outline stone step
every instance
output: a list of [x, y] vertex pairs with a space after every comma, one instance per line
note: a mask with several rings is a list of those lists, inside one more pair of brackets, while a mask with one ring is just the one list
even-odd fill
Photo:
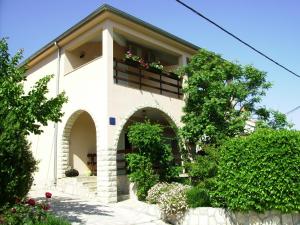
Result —
[[81, 196], [89, 198], [94, 199], [97, 193], [97, 177], [95, 176], [77, 176], [79, 177], [68, 178], [64, 178], [59, 180], [59, 190], [60, 190], [65, 193]]
[[87, 185], [83, 185], [83, 187], [90, 189], [92, 188], [96, 188], [97, 186], [97, 184], [91, 184]]
[[88, 187], [89, 191], [95, 193], [96, 195], [97, 190], [97, 186], [93, 187]]
[[118, 194], [117, 201], [122, 201], [127, 200], [131, 197], [128, 195], [130, 194], [126, 195], [122, 194], [124, 195]]
[[117, 171], [117, 175], [126, 175], [127, 174], [125, 169], [121, 170], [119, 170]]
[[97, 176], [78, 176], [77, 179], [78, 182], [92, 181], [96, 182], [97, 180]]
[[80, 183], [84, 186], [89, 186], [95, 184], [96, 186], [97, 182], [95, 181], [81, 181]]

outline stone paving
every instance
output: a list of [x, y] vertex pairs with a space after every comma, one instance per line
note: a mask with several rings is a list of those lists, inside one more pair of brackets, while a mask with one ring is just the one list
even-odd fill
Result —
[[[81, 224], [94, 225], [168, 225], [156, 217], [148, 214], [145, 211], [144, 204], [134, 200], [128, 200], [114, 204], [101, 204], [94, 200], [89, 200], [66, 194], [56, 191], [51, 191], [52, 195], [51, 201], [51, 205], [52, 209], [55, 214], [65, 218], [75, 225]], [[36, 191], [38, 190], [30, 192], [29, 196], [38, 199], [36, 200], [44, 199], [44, 191]]]

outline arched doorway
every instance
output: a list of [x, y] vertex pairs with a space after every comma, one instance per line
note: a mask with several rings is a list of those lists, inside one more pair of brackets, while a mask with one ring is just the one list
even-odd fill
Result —
[[152, 123], [157, 123], [161, 125], [164, 129], [164, 135], [172, 148], [173, 155], [176, 164], [181, 165], [181, 159], [179, 150], [178, 141], [176, 137], [177, 135], [177, 128], [174, 122], [167, 114], [162, 111], [158, 109], [149, 107], [146, 107], [138, 110], [130, 116], [124, 125], [120, 133], [117, 146], [117, 183], [118, 199], [119, 201], [124, 199], [129, 198], [129, 186], [130, 184], [127, 175], [125, 157], [125, 155], [133, 151], [134, 151], [128, 140], [127, 133], [128, 127], [136, 122], [142, 122], [148, 119]]
[[96, 175], [96, 167], [97, 169], [96, 160], [96, 129], [94, 121], [90, 114], [85, 111], [81, 110], [74, 113], [69, 119], [66, 125], [64, 133], [64, 148], [68, 156], [68, 166], [79, 171], [79, 175], [83, 176]]

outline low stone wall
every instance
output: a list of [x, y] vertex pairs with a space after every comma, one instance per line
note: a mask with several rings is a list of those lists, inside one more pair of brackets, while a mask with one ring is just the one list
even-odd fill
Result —
[[96, 178], [94, 177], [89, 177], [79, 176], [77, 177], [67, 177], [59, 179], [58, 180], [57, 185], [52, 188], [54, 190], [60, 191], [60, 192], [68, 194], [75, 195], [86, 198], [90, 199], [94, 199], [97, 198], [96, 191], [95, 192], [91, 192], [88, 187], [81, 185], [83, 184], [79, 181], [82, 179], [88, 178], [86, 179], [92, 178]]
[[255, 212], [245, 213], [237, 213], [229, 212], [225, 210], [220, 208], [201, 207], [199, 208], [191, 209], [187, 211], [183, 217], [179, 218], [171, 218], [170, 223], [178, 225], [300, 225], [300, 213], [288, 214], [283, 214], [279, 212], [275, 211], [270, 211], [263, 214], [253, 213]]

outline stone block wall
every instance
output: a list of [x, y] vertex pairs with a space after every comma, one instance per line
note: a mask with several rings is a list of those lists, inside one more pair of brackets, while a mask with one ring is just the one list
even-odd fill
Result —
[[201, 207], [199, 208], [191, 209], [186, 212], [184, 216], [180, 218], [173, 218], [170, 222], [177, 225], [300, 225], [300, 213], [284, 214], [277, 211], [270, 211], [260, 214], [252, 212], [246, 213], [237, 213], [229, 212], [225, 210], [220, 208]]

